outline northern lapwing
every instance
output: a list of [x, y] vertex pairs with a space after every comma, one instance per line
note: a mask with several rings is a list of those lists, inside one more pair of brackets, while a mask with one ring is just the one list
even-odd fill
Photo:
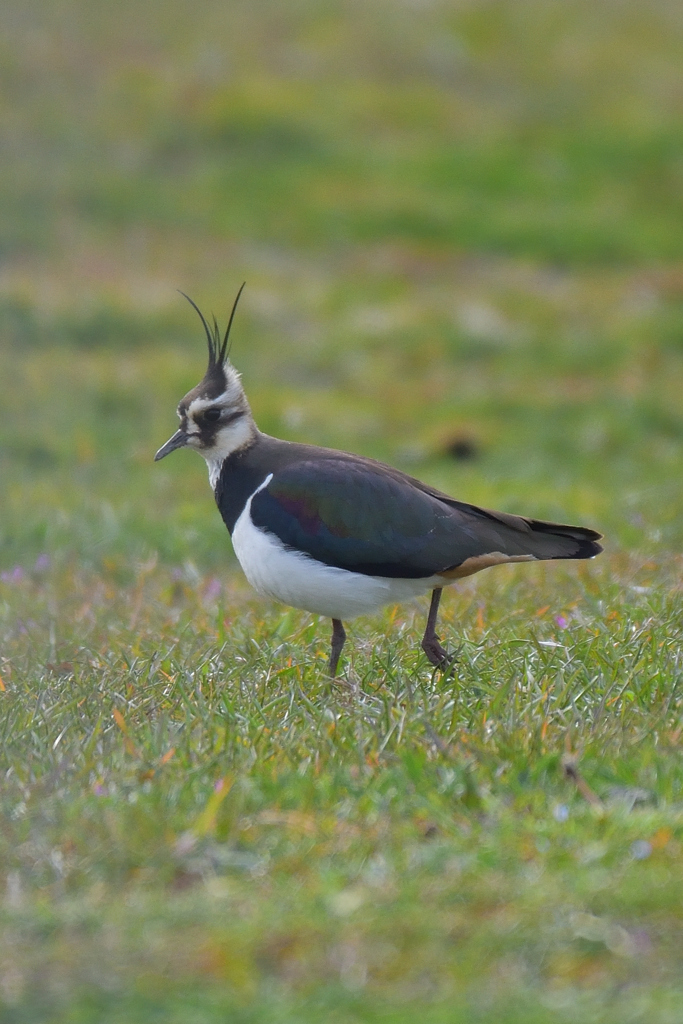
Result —
[[181, 428], [156, 452], [155, 461], [184, 446], [204, 456], [218, 509], [231, 535], [235, 553], [249, 582], [260, 595], [333, 619], [329, 673], [334, 678], [346, 636], [342, 621], [430, 591], [432, 597], [421, 649], [436, 667], [445, 667], [450, 659], [435, 630], [442, 588], [492, 565], [540, 560], [590, 558], [601, 552], [600, 534], [590, 529], [557, 524], [488, 510], [455, 499], [383, 463], [349, 453], [277, 439], [258, 431], [238, 373], [229, 361], [228, 338], [241, 288], [222, 339], [214, 317], [211, 326], [194, 302], [186, 296], [200, 316], [208, 343], [208, 367], [202, 381], [183, 397], [177, 408]]

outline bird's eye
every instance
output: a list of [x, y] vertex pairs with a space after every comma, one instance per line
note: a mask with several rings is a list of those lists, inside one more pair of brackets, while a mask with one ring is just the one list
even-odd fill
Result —
[[203, 417], [206, 422], [213, 423], [217, 422], [220, 418], [221, 413], [220, 409], [216, 408], [211, 408], [206, 410]]

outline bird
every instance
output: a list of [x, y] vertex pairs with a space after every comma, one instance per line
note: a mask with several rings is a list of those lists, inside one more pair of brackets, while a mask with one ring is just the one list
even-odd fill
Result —
[[560, 559], [587, 559], [601, 553], [601, 535], [594, 530], [493, 511], [460, 501], [382, 462], [347, 452], [274, 438], [258, 430], [238, 372], [230, 361], [229, 335], [244, 283], [238, 292], [223, 336], [214, 315], [210, 324], [195, 302], [183, 293], [201, 319], [208, 347], [208, 366], [202, 380], [183, 397], [176, 408], [181, 426], [155, 454], [155, 462], [182, 448], [190, 448], [204, 457], [217, 507], [230, 534], [234, 551], [247, 579], [259, 595], [333, 620], [328, 673], [334, 680], [346, 637], [344, 621], [431, 591], [431, 600], [421, 647], [434, 669], [448, 670], [453, 656], [443, 647], [435, 628], [443, 588], [479, 571], [498, 564]]

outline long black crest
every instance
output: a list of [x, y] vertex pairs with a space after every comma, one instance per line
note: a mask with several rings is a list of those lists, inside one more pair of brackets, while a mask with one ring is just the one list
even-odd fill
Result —
[[223, 340], [221, 349], [220, 358], [221, 363], [225, 362], [230, 352], [230, 347], [228, 344], [229, 337], [233, 321], [238, 303], [246, 284], [244, 281], [239, 289], [235, 299], [233, 305], [228, 323]]
[[211, 327], [195, 302], [185, 293], [179, 290], [180, 294], [184, 296], [195, 310], [200, 318], [206, 334], [209, 358], [208, 370], [218, 366], [222, 366], [229, 354], [230, 349], [228, 345], [230, 333], [238, 302], [246, 284], [244, 281], [235, 298], [226, 330], [221, 340], [220, 331], [215, 316], [212, 317]]

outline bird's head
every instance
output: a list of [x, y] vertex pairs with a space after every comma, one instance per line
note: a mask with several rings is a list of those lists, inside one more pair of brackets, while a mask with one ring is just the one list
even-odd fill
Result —
[[215, 317], [211, 326], [194, 302], [185, 296], [200, 316], [207, 338], [209, 359], [206, 372], [200, 383], [183, 397], [176, 410], [181, 423], [178, 431], [155, 453], [156, 462], [180, 447], [189, 447], [197, 451], [205, 458], [211, 469], [218, 466], [232, 453], [249, 444], [256, 434], [256, 427], [238, 374], [229, 361], [228, 341], [235, 310], [244, 285], [242, 285], [235, 300], [227, 328], [222, 339]]

